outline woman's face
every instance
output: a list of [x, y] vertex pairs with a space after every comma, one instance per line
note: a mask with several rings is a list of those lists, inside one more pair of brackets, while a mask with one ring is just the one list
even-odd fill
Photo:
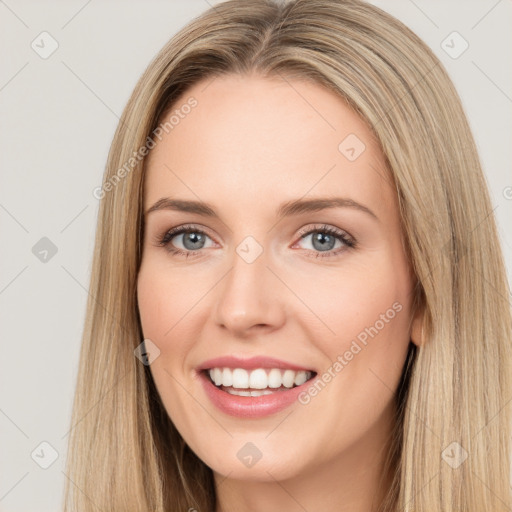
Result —
[[[411, 331], [412, 277], [402, 242], [397, 198], [377, 142], [363, 121], [335, 94], [317, 85], [301, 81], [230, 75], [201, 82], [185, 92], [164, 121], [170, 121], [148, 158], [144, 203], [145, 225], [143, 257], [138, 280], [138, 300], [144, 337], [158, 347], [159, 354], [149, 366], [164, 407], [189, 447], [217, 473], [237, 478], [271, 481], [305, 475], [316, 467], [349, 464], [353, 473], [379, 461], [393, 422], [393, 393], [397, 388], [411, 337], [416, 340], [416, 320]], [[191, 97], [198, 101], [193, 108], [182, 108]], [[211, 382], [207, 370], [217, 368], [211, 372], [221, 388]], [[188, 233], [166, 233], [185, 226]], [[247, 361], [257, 357], [272, 359]]]

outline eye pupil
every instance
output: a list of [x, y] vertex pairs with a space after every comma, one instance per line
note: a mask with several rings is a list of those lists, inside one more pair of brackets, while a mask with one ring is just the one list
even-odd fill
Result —
[[[183, 244], [187, 250], [201, 249], [201, 242], [204, 243], [204, 237], [202, 234], [194, 232], [190, 232], [192, 233], [185, 233], [183, 237]], [[192, 245], [193, 246], [187, 246], [187, 241], [191, 241]]]
[[[331, 235], [324, 233], [318, 233], [313, 236], [313, 245], [315, 249], [326, 250], [330, 250], [334, 247], [335, 243], [335, 239]], [[317, 247], [317, 243], [321, 244]], [[331, 239], [327, 240], [327, 244], [325, 239]]]

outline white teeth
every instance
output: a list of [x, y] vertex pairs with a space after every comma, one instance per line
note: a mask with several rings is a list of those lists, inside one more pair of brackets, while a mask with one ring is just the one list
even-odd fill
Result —
[[232, 386], [235, 388], [249, 388], [249, 374], [245, 369], [237, 368], [232, 371]]
[[283, 385], [288, 388], [292, 388], [294, 383], [295, 377], [295, 372], [292, 370], [285, 370], [282, 380], [283, 380]]
[[[301, 385], [311, 378], [313, 372], [305, 371], [283, 370], [275, 368], [268, 370], [261, 368], [250, 371], [240, 368], [214, 368], [209, 370], [210, 377], [216, 386], [232, 387], [238, 389], [252, 390], [247, 394], [235, 391], [231, 394], [241, 394], [241, 396], [256, 396], [271, 393], [267, 388], [276, 389], [282, 387], [290, 388]], [[255, 390], [266, 390], [263, 393]]]
[[250, 392], [232, 389], [228, 389], [227, 392], [233, 395], [244, 396], [260, 396], [264, 395], [273, 394], [273, 392], [269, 390], [255, 390]]
[[213, 379], [216, 385], [221, 385], [221, 384], [223, 380], [222, 373], [222, 369], [216, 368], [215, 367], [213, 374]]
[[279, 369], [271, 369], [268, 375], [268, 386], [271, 388], [278, 388], [282, 385], [282, 381], [281, 372]]
[[302, 385], [304, 383], [308, 380], [308, 377], [307, 372], [303, 371], [298, 371], [295, 377], [294, 384], [298, 386], [298, 385]]
[[258, 390], [251, 391], [251, 396], [260, 396], [264, 395], [273, 394], [273, 392], [269, 390], [265, 389], [266, 390], [256, 391]]
[[226, 386], [232, 386], [232, 373], [230, 369], [226, 368], [224, 368], [222, 374], [222, 384]]
[[268, 386], [268, 382], [266, 371], [263, 369], [257, 369], [250, 372], [249, 383], [249, 387], [255, 389], [264, 389]]

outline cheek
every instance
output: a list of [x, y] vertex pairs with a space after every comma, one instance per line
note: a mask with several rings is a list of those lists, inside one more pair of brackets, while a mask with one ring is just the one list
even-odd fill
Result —
[[169, 373], [177, 377], [191, 370], [186, 367], [188, 361], [187, 356], [196, 339], [199, 339], [202, 326], [204, 322], [201, 315], [205, 314], [198, 301], [205, 292], [202, 287], [190, 286], [190, 281], [183, 278], [183, 274], [178, 270], [169, 271], [165, 266], [148, 259], [139, 272], [137, 284], [137, 295], [139, 312], [142, 330], [144, 338], [148, 338], [156, 344], [160, 351], [160, 355], [151, 365], [151, 370], [155, 378], [156, 385], [163, 380], [167, 387], [176, 385]]
[[146, 273], [139, 276], [137, 290], [138, 306], [142, 329], [144, 338], [160, 338], [159, 334], [163, 329], [163, 322], [164, 316], [162, 313], [162, 302], [160, 294], [155, 288], [150, 277]]
[[[185, 358], [186, 347], [184, 343], [177, 342], [177, 337], [187, 340], [180, 333], [180, 328], [187, 323], [179, 320], [184, 317], [185, 313], [181, 311], [184, 300], [179, 290], [175, 286], [171, 286], [165, 274], [148, 265], [147, 267], [142, 267], [138, 277], [137, 290], [138, 305], [143, 337], [152, 341], [160, 351], [159, 357], [151, 363], [150, 369], [159, 393], [166, 389], [174, 387], [174, 382], [171, 376], [177, 373], [177, 369], [183, 366]], [[167, 404], [167, 398], [163, 401]], [[180, 300], [175, 299], [180, 296]]]
[[163, 404], [169, 416], [177, 428], [182, 432], [192, 427], [187, 422], [187, 415], [182, 412], [193, 408], [194, 404], [189, 395], [183, 393], [180, 385], [183, 381], [183, 367], [186, 356], [187, 347], [186, 343], [177, 343], [177, 337], [187, 340], [180, 332], [180, 327], [186, 323], [179, 323], [186, 313], [182, 310], [185, 302], [180, 289], [177, 289], [163, 271], [154, 266], [144, 265], [140, 269], [137, 285], [137, 291], [138, 305], [142, 329], [144, 338], [148, 338], [156, 344], [160, 351], [159, 356], [151, 363], [150, 369], [154, 382]]
[[[333, 417], [349, 431], [354, 427], [355, 418], [350, 419], [344, 414], [346, 410], [356, 411], [357, 420], [368, 427], [384, 411], [398, 385], [410, 342], [409, 332], [411, 292], [411, 285], [405, 266], [391, 265], [384, 259], [363, 271], [346, 272], [337, 282], [337, 287], [331, 283], [327, 298], [317, 302], [325, 305], [323, 312], [318, 312], [335, 334], [324, 339], [316, 338], [321, 350], [328, 358], [320, 379], [324, 382], [311, 391], [311, 395], [302, 397], [304, 403], [317, 401], [312, 410], [320, 409], [323, 401], [335, 401], [343, 396], [343, 407], [332, 411]], [[319, 394], [325, 398], [316, 399]]]
[[[314, 280], [309, 280], [301, 287], [301, 295], [308, 298], [307, 303], [316, 318], [310, 317], [316, 324], [318, 317], [328, 329], [323, 331], [328, 334], [323, 336], [312, 334], [312, 338], [326, 356], [325, 370], [331, 368], [332, 373], [350, 375], [354, 380], [366, 382], [370, 379], [377, 380], [371, 373], [370, 369], [392, 387], [398, 381], [410, 341], [409, 333], [411, 292], [411, 283], [404, 260], [383, 256], [371, 264], [356, 268], [355, 265]], [[308, 322], [303, 318], [302, 328], [307, 328]], [[333, 368], [336, 361], [340, 363]]]
[[149, 261], [141, 267], [138, 278], [137, 289], [138, 306], [144, 337], [156, 340], [166, 344], [166, 340], [171, 340], [175, 331], [182, 327], [182, 324], [178, 325], [181, 319], [187, 320], [187, 313], [194, 301], [194, 287], [185, 285], [179, 277], [179, 271], [170, 272]]
[[388, 333], [392, 330], [399, 332], [406, 326], [410, 299], [410, 286], [406, 274], [399, 268], [387, 265], [383, 262], [376, 261], [366, 265], [350, 265], [345, 268], [331, 269], [327, 272], [318, 272], [309, 279], [298, 279], [290, 275], [288, 281], [312, 314], [301, 315], [303, 322], [309, 319], [316, 323], [319, 319], [329, 331], [324, 339], [334, 343], [353, 338], [368, 328], [377, 324], [377, 329]]

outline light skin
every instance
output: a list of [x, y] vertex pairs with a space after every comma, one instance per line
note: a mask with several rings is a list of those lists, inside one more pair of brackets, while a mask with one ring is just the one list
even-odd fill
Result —
[[[147, 213], [137, 293], [143, 334], [157, 345], [161, 354], [149, 367], [167, 412], [189, 447], [213, 470], [217, 491], [217, 512], [238, 511], [374, 511], [383, 494], [379, 481], [390, 484], [382, 466], [394, 420], [393, 394], [398, 385], [409, 343], [420, 344], [421, 319], [411, 311], [414, 280], [402, 241], [397, 197], [376, 140], [364, 122], [336, 94], [308, 81], [230, 75], [202, 81], [183, 93], [175, 109], [193, 95], [199, 104], [159, 142], [149, 155], [144, 196], [144, 212], [162, 198], [208, 202], [218, 217], [163, 208]], [[207, 359], [226, 355], [246, 358], [257, 355], [270, 356], [316, 370], [318, 377], [330, 369], [336, 376], [306, 404], [296, 403], [280, 412], [258, 419], [242, 419], [220, 412], [206, 396], [195, 369]], [[356, 202], [371, 211], [348, 206], [298, 213], [278, 219], [275, 212], [287, 201], [340, 197]], [[332, 371], [334, 361], [348, 350], [356, 337], [383, 317], [395, 302], [402, 307], [362, 348], [339, 372]], [[338, 146], [349, 134], [355, 134], [366, 149], [352, 162]], [[250, 264], [235, 249], [250, 235], [264, 251]], [[247, 468], [236, 454], [249, 441], [263, 454], [256, 464]], [[189, 225], [206, 233], [198, 244], [198, 232], [175, 235], [164, 247], [157, 243], [171, 228]], [[324, 235], [323, 243], [314, 243], [328, 225], [355, 242], [354, 248], [332, 235]], [[168, 252], [169, 247], [190, 253], [189, 257]]]

